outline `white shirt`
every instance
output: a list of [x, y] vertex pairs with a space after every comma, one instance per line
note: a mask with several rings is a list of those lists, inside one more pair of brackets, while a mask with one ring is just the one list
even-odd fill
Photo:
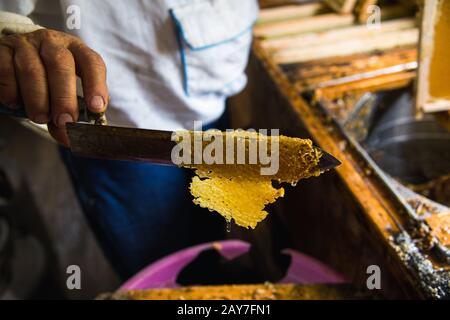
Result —
[[[111, 98], [107, 116], [109, 123], [113, 125], [169, 130], [192, 128], [194, 120], [209, 123], [219, 118], [224, 111], [225, 99], [241, 90], [246, 85], [245, 69], [251, 43], [251, 27], [257, 18], [258, 8], [256, 0], [36, 0], [0, 0], [0, 9], [30, 16], [37, 24], [76, 35], [102, 56], [106, 64], [109, 93]], [[73, 19], [78, 19], [80, 29], [69, 30], [68, 27], [77, 27]]]

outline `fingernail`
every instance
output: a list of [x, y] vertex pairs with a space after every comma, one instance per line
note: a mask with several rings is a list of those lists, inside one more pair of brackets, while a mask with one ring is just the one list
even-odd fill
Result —
[[35, 116], [33, 121], [36, 123], [40, 124], [44, 124], [48, 123], [48, 115], [44, 114], [40, 114], [36, 116]]
[[73, 122], [73, 119], [71, 115], [67, 113], [66, 113], [59, 115], [57, 123], [57, 125], [59, 128], [63, 128], [65, 127], [66, 123]]
[[91, 99], [90, 103], [90, 107], [91, 111], [95, 111], [99, 112], [103, 111], [105, 103], [104, 102], [103, 98], [100, 96], [95, 96]]

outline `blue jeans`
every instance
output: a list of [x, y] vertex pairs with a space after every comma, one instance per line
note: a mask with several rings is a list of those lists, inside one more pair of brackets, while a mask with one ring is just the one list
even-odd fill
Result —
[[[89, 159], [73, 155], [68, 149], [61, 148], [60, 153], [69, 172], [79, 200], [85, 214], [103, 250], [114, 268], [123, 279], [127, 279], [148, 264], [161, 257], [189, 246], [204, 242], [223, 239], [225, 227], [224, 220], [220, 215], [194, 205], [188, 189], [193, 172], [182, 168], [126, 161]], [[207, 126], [222, 129], [225, 120]]]

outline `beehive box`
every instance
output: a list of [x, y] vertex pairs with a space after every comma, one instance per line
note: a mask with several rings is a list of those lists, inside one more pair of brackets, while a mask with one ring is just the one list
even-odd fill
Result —
[[[449, 296], [449, 236], [448, 219], [450, 212], [429, 212], [421, 216], [404, 201], [356, 140], [351, 138], [339, 123], [340, 117], [351, 111], [363, 93], [411, 87], [416, 78], [419, 25], [416, 13], [400, 2], [392, 6], [381, 7], [381, 27], [372, 29], [360, 24], [357, 14], [338, 14], [322, 3], [273, 7], [262, 10], [260, 20], [255, 27], [255, 42], [249, 68], [249, 83], [244, 93], [234, 99], [240, 106], [244, 100], [250, 106], [251, 122], [246, 126], [266, 128], [280, 128], [281, 133], [291, 136], [308, 137], [343, 162], [335, 173], [305, 182], [287, 193], [285, 199], [273, 209], [298, 248], [312, 254], [337, 269], [358, 285], [364, 286], [367, 278], [366, 267], [374, 263], [383, 270], [382, 292], [385, 297], [445, 298]], [[265, 243], [258, 234], [251, 238], [263, 248]]]

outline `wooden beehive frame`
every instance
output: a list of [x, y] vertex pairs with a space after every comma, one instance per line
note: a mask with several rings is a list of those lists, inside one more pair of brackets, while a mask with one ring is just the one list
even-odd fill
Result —
[[391, 32], [379, 32], [375, 34], [371, 34], [369, 29], [367, 33], [368, 37], [362, 37], [355, 39], [343, 40], [337, 43], [330, 43], [320, 44], [316, 46], [304, 47], [281, 50], [273, 54], [274, 61], [281, 64], [298, 63], [308, 61], [315, 59], [323, 59], [335, 56], [345, 56], [359, 53], [363, 53], [378, 50], [385, 50], [397, 47], [411, 45], [417, 41], [418, 35], [418, 31], [412, 27], [408, 29]]
[[[382, 19], [382, 28], [372, 29], [366, 26], [355, 23], [353, 14], [344, 14], [330, 13], [330, 8], [320, 3], [283, 6], [261, 10], [260, 17], [254, 32], [255, 37], [260, 40], [260, 45], [270, 54], [272, 61], [278, 64], [287, 64], [291, 66], [295, 64], [304, 66], [317, 62], [323, 65], [337, 59], [351, 58], [358, 55], [364, 55], [367, 62], [373, 63], [374, 55], [381, 50], [388, 52], [396, 48], [417, 47], [419, 33], [416, 19], [412, 17], [405, 17], [405, 13], [400, 14], [396, 8], [400, 5], [390, 5], [381, 11]], [[366, 90], [378, 88], [394, 88], [406, 86], [415, 79], [416, 58], [407, 55], [397, 60], [398, 66], [394, 62], [387, 61], [386, 66], [390, 71], [385, 74], [377, 75], [375, 71], [366, 73], [363, 69], [347, 75], [351, 75], [352, 83], [331, 86], [318, 90], [322, 85], [327, 83], [326, 77], [311, 78], [311, 74], [302, 78], [306, 77], [311, 83], [298, 81], [296, 84], [298, 91], [311, 90], [322, 96], [341, 95], [348, 90]], [[389, 17], [386, 22], [383, 18], [385, 14]], [[402, 71], [403, 64], [409, 68]], [[415, 63], [414, 67], [409, 67], [411, 63]], [[368, 66], [367, 71], [372, 71]], [[412, 52], [415, 57], [415, 49]], [[391, 13], [393, 6], [395, 10]], [[360, 72], [361, 79], [358, 78]]]
[[260, 17], [254, 29], [255, 37], [262, 40], [260, 44], [270, 52], [274, 62], [281, 64], [299, 63], [315, 59], [324, 59], [334, 56], [342, 56], [387, 49], [403, 46], [417, 45], [418, 33], [415, 19], [411, 17], [384, 21], [382, 28], [372, 29], [364, 25], [355, 24], [355, 16], [351, 14], [345, 14], [329, 13], [326, 8], [316, 4], [294, 5], [261, 10]]
[[422, 11], [422, 18], [420, 42], [419, 67], [417, 86], [416, 107], [419, 114], [425, 112], [433, 112], [450, 110], [450, 100], [444, 99], [434, 99], [430, 96], [429, 83], [429, 77], [435, 40], [435, 27], [439, 14], [439, 7], [442, 1], [450, 1], [448, 0], [428, 0], [424, 2], [424, 7]]

